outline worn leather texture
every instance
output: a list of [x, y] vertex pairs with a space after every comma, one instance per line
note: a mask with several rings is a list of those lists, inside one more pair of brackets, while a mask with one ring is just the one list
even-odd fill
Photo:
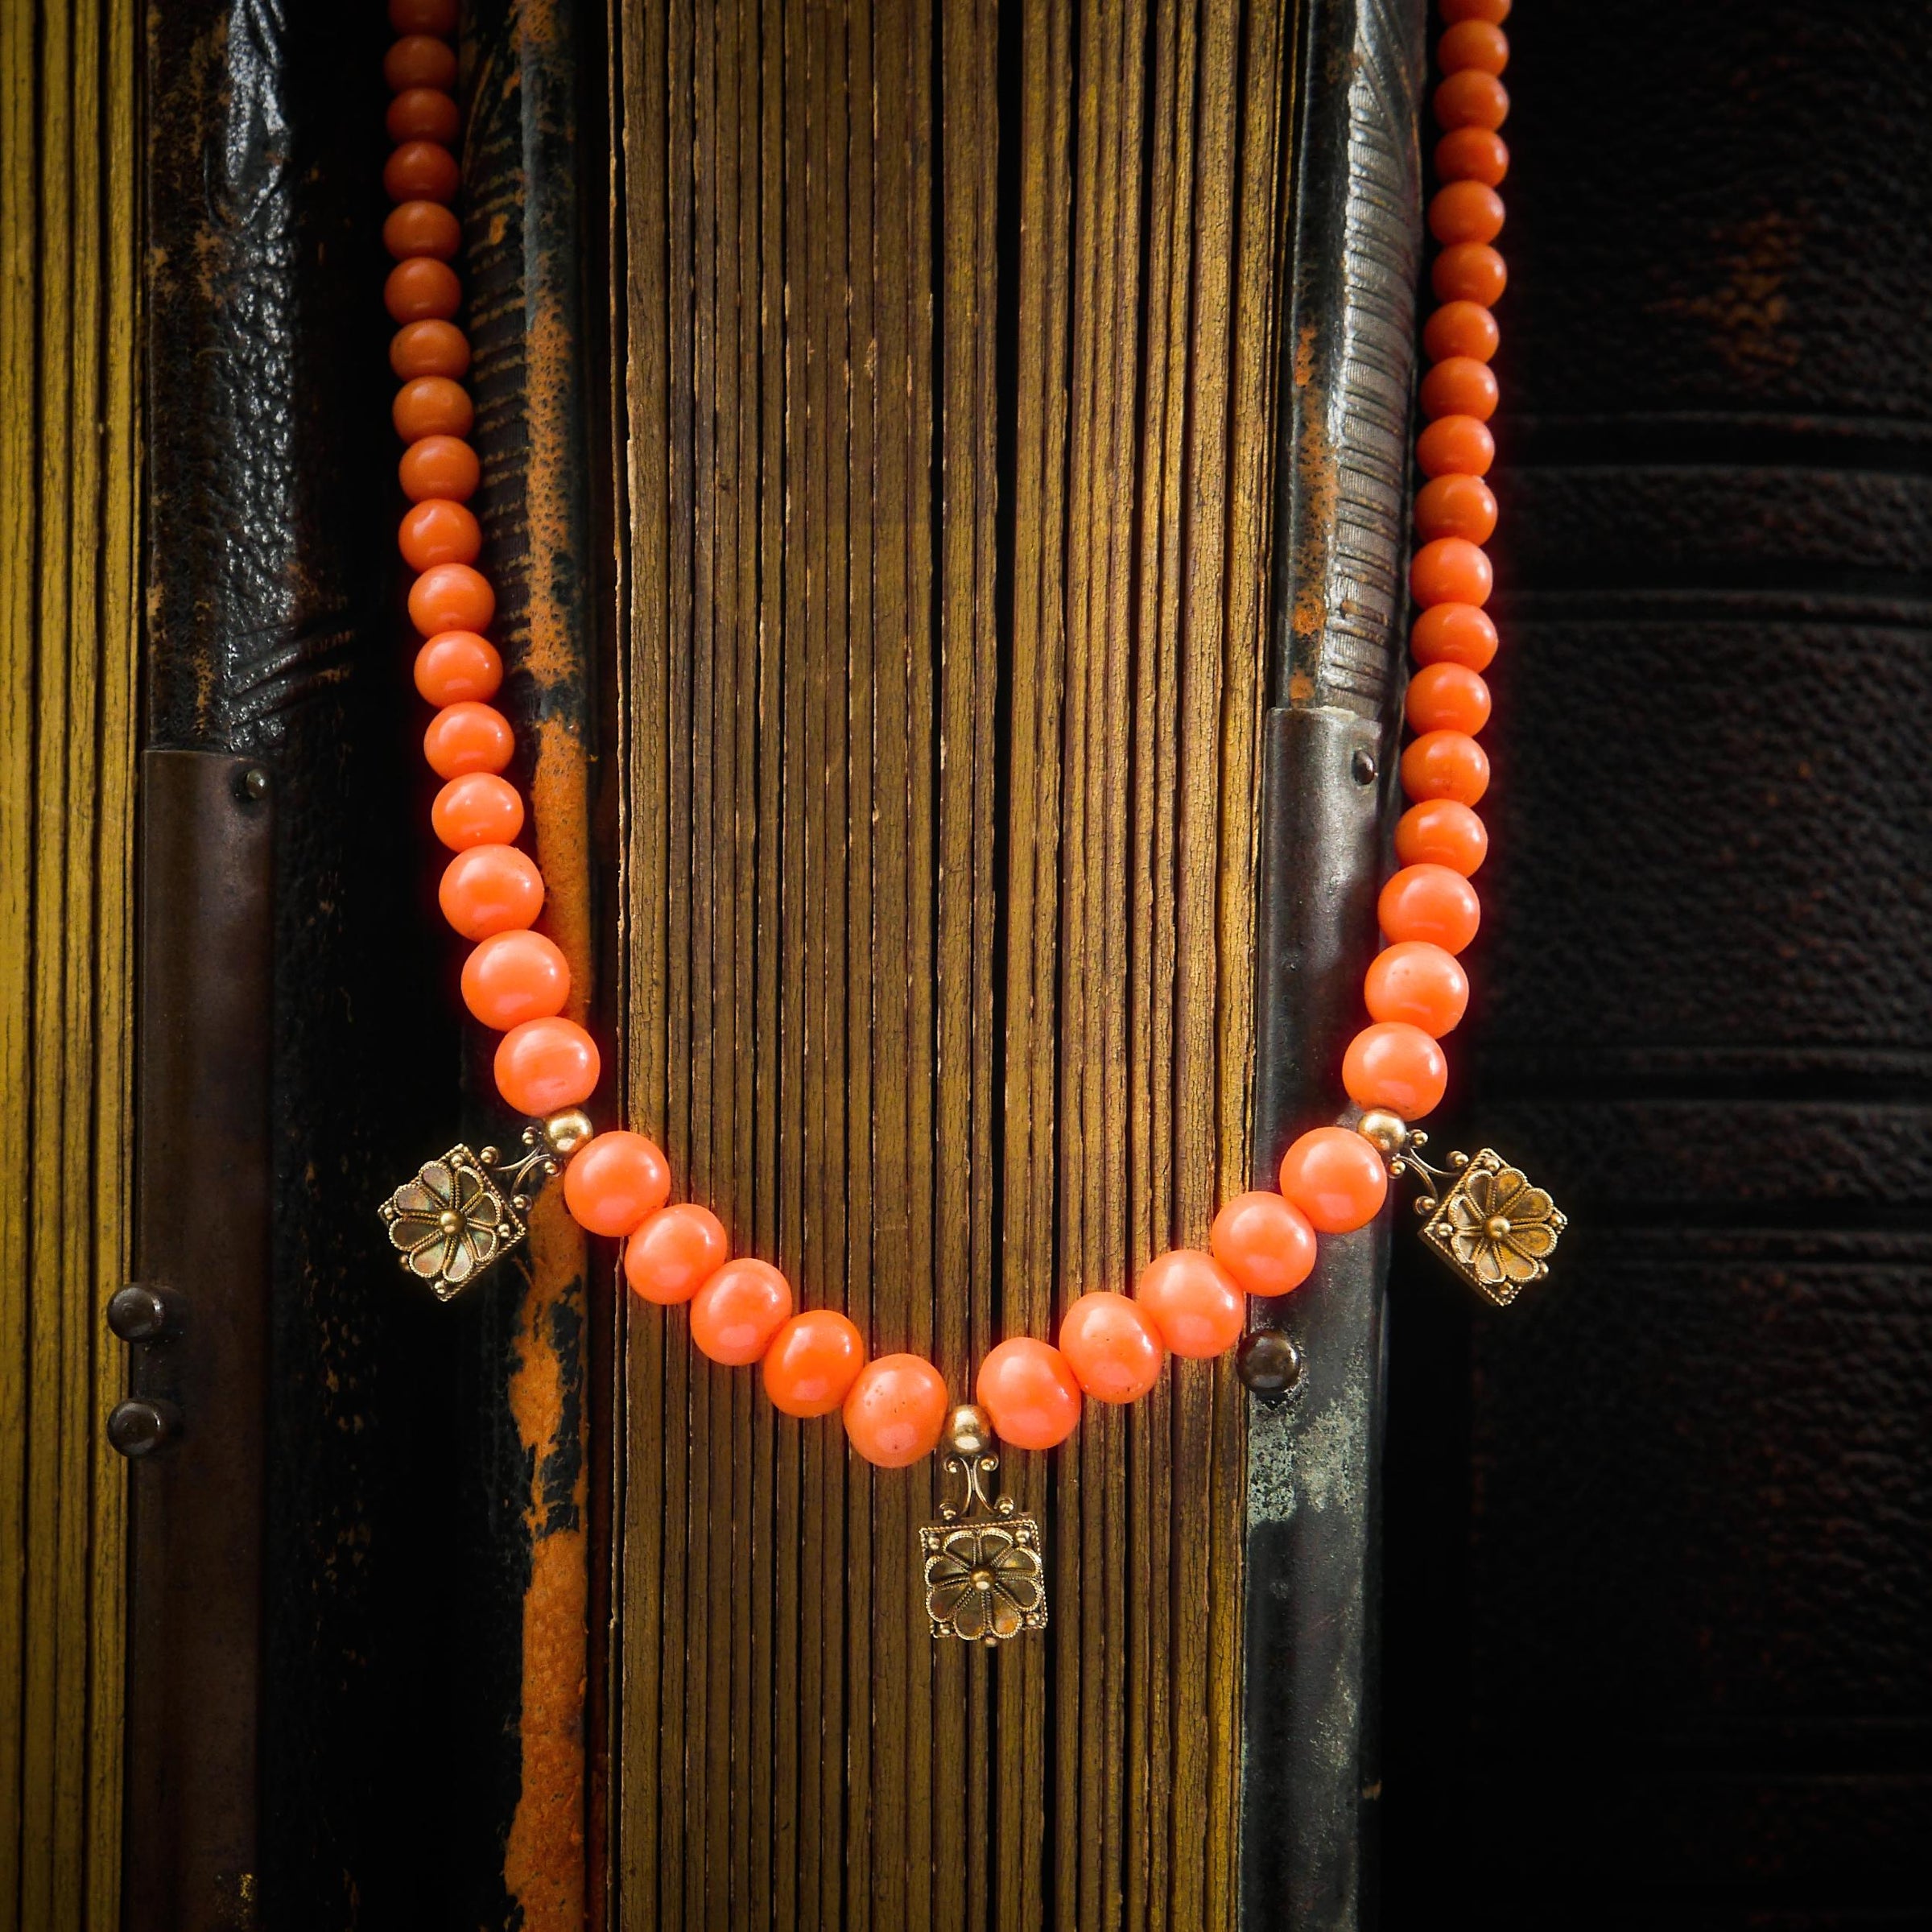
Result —
[[1530, 1166], [1572, 1216], [1554, 1278], [1508, 1313], [1467, 1308], [1423, 1261], [1395, 1283], [1389, 1497], [1387, 1923], [1420, 1924], [1453, 1901], [1494, 1926], [1827, 1928], [1927, 1923], [1932, 1905], [1932, 770], [1922, 749], [1932, 717], [1932, 33], [1905, 1], [1827, 9], [1554, 0], [1513, 14], [1497, 494], [1498, 654], [1483, 933], [1443, 1141], [1492, 1143]]

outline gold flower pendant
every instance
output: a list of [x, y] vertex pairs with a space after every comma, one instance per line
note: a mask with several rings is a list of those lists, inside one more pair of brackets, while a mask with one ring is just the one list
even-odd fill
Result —
[[[1030, 1516], [1019, 1515], [1011, 1496], [989, 1498], [984, 1484], [998, 1467], [990, 1419], [977, 1405], [964, 1405], [952, 1410], [947, 1424], [945, 1473], [964, 1480], [960, 1501], [942, 1503], [939, 1521], [922, 1527], [926, 1604], [932, 1636], [994, 1646], [1027, 1630], [1042, 1630], [1048, 1622], [1046, 1586], [1038, 1523]], [[976, 1505], [985, 1513], [970, 1516]]]
[[1418, 1131], [1389, 1165], [1392, 1174], [1414, 1170], [1422, 1189], [1414, 1204], [1422, 1221], [1422, 1240], [1463, 1281], [1497, 1307], [1506, 1307], [1526, 1287], [1549, 1273], [1548, 1261], [1567, 1224], [1550, 1196], [1493, 1150], [1484, 1148], [1473, 1156], [1452, 1153], [1447, 1174], [1430, 1166], [1414, 1151], [1427, 1137]]

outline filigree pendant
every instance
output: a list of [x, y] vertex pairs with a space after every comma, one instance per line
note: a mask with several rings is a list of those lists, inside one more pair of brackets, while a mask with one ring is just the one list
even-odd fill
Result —
[[1466, 1283], [1499, 1307], [1509, 1305], [1524, 1289], [1549, 1273], [1548, 1259], [1568, 1224], [1550, 1196], [1493, 1150], [1484, 1147], [1472, 1157], [1457, 1151], [1449, 1155], [1450, 1172], [1440, 1170], [1420, 1158], [1415, 1149], [1427, 1143], [1425, 1133], [1412, 1132], [1401, 1153], [1389, 1162], [1391, 1174], [1414, 1171], [1422, 1189], [1414, 1205], [1422, 1219], [1422, 1239]]
[[952, 1410], [947, 1425], [946, 1474], [964, 1479], [959, 1504], [942, 1503], [939, 1521], [921, 1527], [926, 1607], [934, 1639], [952, 1637], [990, 1646], [1047, 1624], [1046, 1591], [1038, 1522], [1021, 1513], [1008, 1495], [989, 1499], [984, 1481], [999, 1468], [990, 1420], [977, 1406], [964, 1405]]

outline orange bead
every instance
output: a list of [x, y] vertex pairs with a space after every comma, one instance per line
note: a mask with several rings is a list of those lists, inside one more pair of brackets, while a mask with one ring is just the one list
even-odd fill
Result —
[[[543, 898], [543, 883], [535, 864], [523, 852], [507, 845], [480, 845], [458, 851], [445, 868], [439, 889], [439, 902], [449, 924], [464, 937], [478, 940], [499, 932], [530, 927], [540, 911]], [[575, 1103], [566, 1100], [523, 1110], [535, 1114]]]
[[594, 1136], [578, 1150], [564, 1170], [565, 1204], [576, 1221], [589, 1233], [614, 1238], [627, 1237], [669, 1199], [671, 1174], [663, 1152], [644, 1135], [616, 1129]]
[[1439, 0], [1438, 11], [1443, 23], [1451, 25], [1468, 20], [1476, 20], [1498, 26], [1506, 19], [1511, 10], [1511, 0]]
[[1359, 1031], [1345, 1051], [1343, 1067], [1344, 1086], [1352, 1099], [1364, 1109], [1386, 1108], [1408, 1122], [1423, 1118], [1439, 1104], [1447, 1087], [1447, 1059], [1436, 1040], [1422, 1030], [1407, 1023], [1378, 1022]]
[[402, 518], [398, 533], [398, 546], [404, 559], [419, 572], [444, 563], [472, 563], [481, 551], [481, 532], [475, 518], [464, 506], [445, 499], [427, 499], [413, 506]]
[[504, 1033], [528, 1020], [550, 1017], [561, 1011], [570, 994], [571, 976], [567, 960], [555, 943], [544, 935], [526, 930], [510, 930], [485, 939], [470, 952], [461, 972], [461, 989], [465, 1005], [481, 1024]]
[[1481, 19], [1468, 19], [1450, 25], [1437, 43], [1438, 66], [1445, 75], [1472, 71], [1493, 76], [1504, 72], [1509, 60], [1509, 40], [1498, 25]]
[[421, 139], [407, 141], [394, 148], [383, 171], [383, 188], [393, 202], [418, 199], [448, 203], [456, 196], [460, 176], [456, 159], [447, 147], [439, 142]]
[[1507, 287], [1507, 270], [1502, 257], [1493, 247], [1481, 242], [1457, 242], [1440, 250], [1431, 270], [1431, 287], [1439, 302], [1464, 300], [1492, 308]]
[[1420, 1030], [1431, 1038], [1439, 1039], [1455, 1030], [1466, 1013], [1469, 988], [1467, 975], [1456, 959], [1441, 947], [1424, 942], [1406, 941], [1385, 947], [1371, 964], [1364, 979], [1364, 1001], [1371, 1018], [1378, 1022], [1400, 1023]]
[[1038, 1451], [1054, 1447], [1070, 1435], [1080, 1419], [1082, 1388], [1060, 1350], [1034, 1339], [1022, 1337], [1002, 1341], [987, 1354], [976, 1380], [976, 1398], [986, 1409], [999, 1439], [1014, 1447]]
[[399, 260], [390, 270], [385, 283], [385, 303], [390, 317], [400, 324], [426, 319], [446, 320], [454, 316], [460, 303], [460, 287], [455, 273], [446, 262], [425, 255]]
[[1381, 931], [1390, 942], [1423, 941], [1439, 947], [1452, 955], [1459, 954], [1474, 938], [1480, 923], [1480, 902], [1468, 879], [1446, 867], [1418, 863], [1400, 869], [1385, 884], [1378, 897], [1377, 914]]
[[1480, 745], [1466, 733], [1451, 731], [1430, 731], [1412, 741], [1402, 753], [1400, 770], [1404, 790], [1412, 800], [1450, 799], [1473, 807], [1488, 788], [1490, 774], [1488, 761]]
[[430, 319], [404, 324], [391, 340], [390, 358], [393, 372], [403, 381], [431, 374], [458, 378], [467, 371], [471, 357], [468, 339], [455, 324], [445, 320]]
[[1492, 570], [1486, 555], [1478, 546], [1458, 538], [1439, 538], [1424, 544], [1411, 562], [1410, 586], [1416, 603], [1425, 607], [1447, 602], [1482, 606], [1492, 588]]
[[1419, 435], [1417, 445], [1418, 466], [1430, 478], [1452, 474], [1484, 477], [1494, 461], [1493, 436], [1484, 423], [1468, 416], [1444, 416], [1429, 423]]
[[1424, 351], [1433, 361], [1459, 356], [1486, 362], [1494, 356], [1500, 342], [1500, 332], [1492, 313], [1482, 305], [1466, 301], [1451, 301], [1434, 309], [1423, 328]]
[[486, 704], [465, 700], [444, 707], [431, 720], [423, 738], [426, 759], [438, 776], [448, 780], [472, 772], [502, 772], [510, 762], [514, 749], [514, 732], [502, 713]]
[[1469, 417], [1485, 424], [1494, 414], [1500, 397], [1496, 378], [1486, 363], [1472, 357], [1451, 357], [1438, 362], [1425, 374], [1420, 386], [1419, 398], [1424, 415], [1432, 419], [1451, 416]]
[[419, 693], [430, 704], [440, 707], [460, 702], [486, 700], [499, 690], [502, 677], [502, 659], [493, 646], [477, 634], [465, 631], [441, 632], [425, 641], [415, 659], [414, 677]]
[[1492, 661], [1498, 646], [1494, 625], [1482, 610], [1470, 605], [1443, 605], [1430, 607], [1419, 613], [1412, 631], [1411, 652], [1418, 665], [1452, 661], [1480, 672]]
[[452, 87], [456, 79], [457, 64], [455, 52], [439, 39], [423, 34], [410, 34], [393, 43], [384, 58], [383, 70], [386, 83], [394, 93], [415, 86]]
[[1159, 1376], [1166, 1356], [1165, 1344], [1153, 1317], [1128, 1297], [1112, 1291], [1094, 1290], [1075, 1299], [1062, 1319], [1057, 1346], [1083, 1391], [1097, 1401], [1117, 1405], [1131, 1402], [1146, 1393]]
[[386, 114], [386, 128], [391, 142], [402, 142], [419, 140], [448, 144], [454, 142], [458, 129], [458, 109], [454, 98], [444, 90], [423, 87], [403, 89], [394, 96]]
[[945, 1381], [931, 1364], [910, 1353], [885, 1356], [867, 1364], [855, 1378], [842, 1406], [843, 1420], [853, 1450], [878, 1468], [904, 1468], [924, 1459], [939, 1444], [948, 1410]]
[[559, 1015], [524, 1022], [505, 1034], [494, 1055], [493, 1071], [499, 1094], [514, 1111], [539, 1118], [583, 1103], [596, 1091], [601, 1067], [596, 1043], [582, 1027]]
[[480, 465], [474, 449], [461, 439], [433, 436], [411, 446], [404, 453], [398, 465], [398, 476], [404, 494], [414, 502], [438, 497], [463, 502], [473, 494], [480, 481]]
[[1507, 176], [1509, 158], [1507, 146], [1493, 130], [1465, 126], [1443, 135], [1434, 151], [1434, 169], [1439, 181], [1475, 180], [1491, 188], [1498, 188]]
[[1154, 1321], [1171, 1353], [1201, 1360], [1219, 1355], [1234, 1344], [1241, 1332], [1244, 1310], [1241, 1290], [1224, 1267], [1208, 1253], [1178, 1249], [1155, 1257], [1141, 1274], [1134, 1298]]
[[1405, 712], [1410, 728], [1419, 733], [1445, 729], [1472, 735], [1481, 730], [1489, 720], [1491, 703], [1488, 686], [1479, 675], [1459, 664], [1441, 663], [1422, 667], [1409, 682]]
[[626, 1242], [623, 1266], [629, 1286], [641, 1297], [660, 1306], [687, 1302], [729, 1258], [729, 1241], [720, 1220], [708, 1209], [696, 1203], [682, 1203], [660, 1209], [648, 1217]]
[[397, 260], [424, 256], [446, 262], [454, 258], [460, 245], [460, 229], [456, 217], [448, 208], [432, 201], [411, 200], [397, 205], [385, 221], [382, 235], [386, 251]]
[[466, 390], [460, 384], [447, 378], [431, 376], [413, 379], [400, 387], [392, 403], [392, 421], [398, 435], [409, 444], [431, 436], [466, 437], [473, 421], [473, 408]]
[[1486, 856], [1488, 839], [1482, 821], [1470, 807], [1451, 799], [1426, 800], [1410, 807], [1397, 822], [1394, 842], [1397, 857], [1404, 865], [1429, 863], [1443, 865], [1467, 877], [1474, 875]]
[[1427, 540], [1451, 535], [1479, 545], [1493, 535], [1496, 520], [1495, 497], [1480, 478], [1447, 474], [1426, 483], [1417, 494], [1414, 518], [1418, 535]]
[[840, 1407], [866, 1360], [866, 1350], [858, 1329], [847, 1317], [833, 1311], [819, 1308], [791, 1317], [776, 1333], [762, 1359], [762, 1377], [768, 1397], [781, 1413], [799, 1418], [824, 1416]]
[[410, 615], [418, 630], [426, 637], [448, 630], [483, 630], [494, 614], [494, 596], [487, 580], [470, 565], [459, 564], [436, 565], [420, 574], [413, 584], [407, 599]]
[[1257, 1190], [1236, 1195], [1221, 1208], [1211, 1228], [1210, 1246], [1214, 1257], [1245, 1294], [1266, 1298], [1291, 1292], [1308, 1278], [1317, 1258], [1317, 1244], [1314, 1230], [1300, 1211], [1277, 1192]]
[[1428, 217], [1430, 233], [1445, 246], [1492, 242], [1504, 226], [1505, 206], [1494, 189], [1474, 180], [1450, 181], [1439, 188], [1429, 204]]
[[690, 1303], [690, 1328], [692, 1342], [708, 1359], [729, 1366], [745, 1366], [760, 1360], [793, 1310], [793, 1298], [789, 1284], [780, 1271], [760, 1260], [745, 1258], [729, 1261], [702, 1284]]
[[1351, 1129], [1331, 1126], [1315, 1129], [1297, 1138], [1283, 1157], [1279, 1174], [1282, 1193], [1320, 1233], [1346, 1233], [1364, 1226], [1380, 1212], [1387, 1194], [1387, 1173], [1381, 1156], [1362, 1136]]
[[458, 0], [389, 0], [388, 20], [392, 31], [399, 35], [447, 35], [455, 33], [458, 19]]
[[1446, 132], [1464, 127], [1475, 127], [1492, 131], [1501, 127], [1509, 113], [1509, 95], [1501, 81], [1493, 76], [1476, 70], [1467, 69], [1446, 76], [1435, 91], [1431, 104], [1438, 126]]
[[439, 791], [431, 808], [431, 828], [441, 844], [459, 851], [481, 844], [510, 844], [523, 828], [525, 813], [522, 800], [514, 786], [494, 774], [477, 770], [450, 779]]

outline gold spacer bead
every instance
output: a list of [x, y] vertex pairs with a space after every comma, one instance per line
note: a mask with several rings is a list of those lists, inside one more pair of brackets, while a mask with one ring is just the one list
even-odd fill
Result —
[[945, 1439], [952, 1452], [964, 1459], [972, 1459], [984, 1455], [991, 1449], [994, 1438], [992, 1420], [985, 1409], [974, 1403], [954, 1406], [946, 1420]]
[[543, 1125], [545, 1140], [553, 1152], [567, 1159], [594, 1135], [594, 1125], [588, 1115], [580, 1108], [564, 1109], [547, 1117]]
[[1410, 1130], [1402, 1118], [1390, 1111], [1377, 1108], [1364, 1113], [1357, 1124], [1357, 1131], [1388, 1160], [1400, 1155], [1410, 1143]]

